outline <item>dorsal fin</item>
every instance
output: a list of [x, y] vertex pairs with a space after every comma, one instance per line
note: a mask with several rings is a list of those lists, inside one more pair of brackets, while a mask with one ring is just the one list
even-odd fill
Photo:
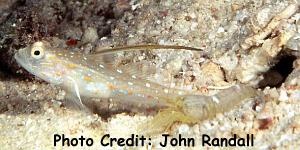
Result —
[[184, 46], [172, 45], [162, 45], [151, 44], [147, 45], [139, 45], [125, 46], [109, 48], [96, 48], [95, 53], [96, 54], [112, 53], [120, 51], [127, 51], [144, 50], [151, 50], [162, 49], [179, 50], [189, 50], [194, 51], [203, 52], [203, 49], [191, 47]]
[[121, 65], [121, 66], [116, 64], [115, 54], [117, 54], [117, 52], [129, 52], [133, 51], [150, 50], [160, 50], [158, 49], [165, 50], [189, 50], [194, 51], [201, 52], [201, 55], [206, 56], [204, 53], [203, 49], [190, 47], [173, 45], [157, 45], [154, 44], [150, 45], [140, 45], [126, 46], [110, 48], [95, 48], [97, 49], [86, 57], [91, 60], [98, 65], [101, 65], [107, 68], [114, 70], [122, 71], [124, 73], [130, 76], [134, 76], [138, 79], [150, 80], [149, 79], [156, 73], [155, 69], [156, 71], [155, 65], [146, 64], [142, 62], [130, 63], [130, 65]]

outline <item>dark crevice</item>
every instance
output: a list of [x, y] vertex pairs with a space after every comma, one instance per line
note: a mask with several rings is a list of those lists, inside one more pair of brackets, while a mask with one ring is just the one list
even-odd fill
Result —
[[278, 57], [278, 62], [271, 68], [265, 73], [263, 75], [264, 79], [258, 83], [259, 88], [272, 87], [280, 87], [282, 83], [284, 83], [285, 80], [288, 76], [293, 70], [293, 65], [294, 59], [295, 61], [297, 57], [293, 55], [284, 54], [280, 54]]
[[[70, 1], [62, 0], [58, 1], [36, 0], [16, 0], [15, 4], [8, 10], [10, 13], [2, 23], [0, 19], [0, 71], [9, 74], [17, 76], [16, 72], [20, 72], [20, 68], [17, 64], [13, 57], [14, 53], [19, 49], [31, 44], [36, 41], [43, 40], [53, 36], [63, 40], [81, 40], [82, 35], [87, 27], [92, 27], [96, 29], [99, 37], [104, 37], [102, 36], [111, 37], [112, 32], [117, 25], [119, 19], [121, 19], [126, 11], [130, 11], [128, 3], [128, 8], [120, 7], [118, 1], [91, 1], [87, 2], [83, 1]], [[26, 71], [22, 70], [21, 76], [32, 78]]]

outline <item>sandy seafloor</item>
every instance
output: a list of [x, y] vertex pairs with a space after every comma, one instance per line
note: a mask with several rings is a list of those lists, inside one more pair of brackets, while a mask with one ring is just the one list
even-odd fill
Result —
[[[157, 71], [152, 80], [175, 88], [191, 90], [205, 94], [209, 94], [208, 86], [225, 86], [235, 82], [234, 70], [242, 56], [246, 56], [247, 52], [239, 47], [244, 39], [262, 30], [272, 18], [290, 4], [298, 1], [278, 0], [223, 0], [218, 1], [202, 0], [157, 0], [153, 1], [141, 0], [120, 0], [116, 1], [102, 0], [65, 1], [43, 0], [14, 0], [10, 1], [0, 0], [0, 51], [1, 55], [0, 90], [0, 149], [134, 149], [161, 149], [157, 142], [161, 140], [160, 135], [152, 135], [152, 145], [143, 147], [100, 147], [99, 138], [108, 133], [115, 137], [127, 137], [132, 133], [136, 133], [137, 125], [152, 119], [153, 115], [147, 116], [140, 114], [129, 115], [125, 113], [114, 115], [103, 121], [100, 116], [69, 108], [64, 105], [65, 91], [33, 77], [18, 66], [12, 56], [19, 49], [40, 39], [53, 40], [53, 37], [67, 43], [70, 48], [88, 52], [96, 47], [107, 47], [113, 45], [127, 45], [151, 43], [181, 45], [202, 48], [207, 52], [210, 58], [205, 58], [194, 52], [167, 52], [137, 53], [121, 55], [117, 59], [128, 64], [138, 61], [145, 62], [155, 62]], [[180, 147], [167, 147], [167, 149], [222, 149], [218, 147], [201, 147], [201, 134], [207, 134], [213, 137], [232, 137], [233, 133], [243, 138], [247, 134], [254, 134], [254, 147], [229, 147], [223, 149], [295, 149], [300, 147], [300, 97], [299, 78], [296, 73], [292, 84], [274, 79], [280, 85], [261, 86], [263, 93], [262, 97], [265, 101], [265, 106], [261, 109], [255, 109], [255, 102], [251, 100], [227, 113], [217, 114], [215, 118], [203, 121], [193, 125], [175, 124], [167, 132], [175, 137], [179, 134], [196, 139], [196, 146], [188, 148]], [[64, 134], [68, 137], [90, 137], [94, 139], [94, 147], [53, 147], [53, 134]], [[297, 70], [297, 62], [293, 66], [284, 66]], [[277, 57], [269, 64], [275, 65]], [[292, 16], [299, 18], [298, 11]], [[79, 47], [75, 41], [84, 45]], [[298, 26], [298, 22], [290, 23]], [[292, 50], [293, 46], [286, 46]], [[296, 48], [292, 51], [300, 50]], [[153, 55], [158, 56], [153, 59]]]

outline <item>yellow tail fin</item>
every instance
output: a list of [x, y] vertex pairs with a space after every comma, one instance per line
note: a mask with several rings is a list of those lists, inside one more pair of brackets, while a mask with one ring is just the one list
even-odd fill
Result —
[[139, 126], [139, 133], [145, 134], [146, 135], [150, 135], [157, 134], [170, 130], [173, 124], [177, 122], [191, 124], [196, 123], [197, 120], [194, 119], [183, 113], [181, 110], [172, 108], [168, 108], [168, 109], [161, 110], [157, 115], [155, 115], [153, 119], [144, 123], [143, 124]]

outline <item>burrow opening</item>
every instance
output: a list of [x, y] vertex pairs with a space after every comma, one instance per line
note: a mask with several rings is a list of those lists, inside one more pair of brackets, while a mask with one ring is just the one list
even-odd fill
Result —
[[293, 55], [287, 54], [280, 54], [277, 59], [278, 60], [273, 67], [263, 74], [264, 79], [260, 81], [258, 85], [260, 87], [258, 88], [273, 87], [280, 87], [285, 81], [288, 76], [293, 70], [293, 63], [296, 59], [297, 57]]

